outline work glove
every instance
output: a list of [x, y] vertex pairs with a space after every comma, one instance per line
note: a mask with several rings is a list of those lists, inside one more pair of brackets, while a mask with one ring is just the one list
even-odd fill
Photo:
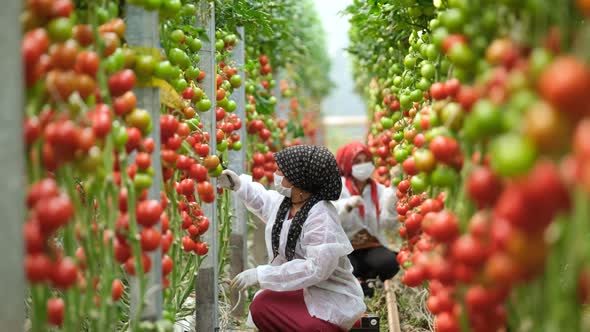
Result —
[[239, 190], [241, 183], [239, 176], [234, 172], [230, 170], [224, 170], [218, 178], [217, 181], [219, 187], [232, 190], [235, 191]]
[[356, 195], [348, 198], [344, 206], [346, 211], [350, 213], [353, 209], [362, 205], [364, 205], [364, 201], [362, 197], [357, 195]]
[[253, 268], [244, 271], [238, 274], [231, 282], [231, 287], [236, 288], [240, 291], [243, 291], [250, 287], [254, 286], [258, 284], [257, 269]]

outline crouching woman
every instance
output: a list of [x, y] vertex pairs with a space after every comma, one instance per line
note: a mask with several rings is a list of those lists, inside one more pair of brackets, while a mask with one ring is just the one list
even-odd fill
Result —
[[265, 240], [269, 256], [273, 258], [268, 264], [244, 271], [235, 277], [231, 284], [241, 290], [258, 285], [262, 289], [255, 297], [250, 307], [251, 319], [261, 332], [280, 331], [320, 331], [327, 332], [348, 330], [365, 310], [362, 290], [352, 272], [352, 267], [347, 256], [353, 249], [339, 222], [337, 212], [331, 201], [339, 198], [341, 190], [341, 180], [334, 156], [325, 147], [311, 146], [294, 146], [274, 154], [279, 169], [274, 178], [276, 190], [268, 190], [245, 175], [238, 176], [230, 170], [224, 171], [218, 180], [220, 186], [234, 190], [250, 211], [266, 223]]

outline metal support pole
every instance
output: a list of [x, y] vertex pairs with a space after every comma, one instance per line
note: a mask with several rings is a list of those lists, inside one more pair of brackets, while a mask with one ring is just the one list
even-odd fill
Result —
[[[247, 224], [248, 214], [244, 205], [233, 191], [231, 194], [231, 207], [234, 215], [230, 240], [231, 260], [231, 265], [230, 276], [233, 278], [247, 267]], [[237, 103], [236, 114], [242, 121], [243, 124], [239, 131], [240, 139], [245, 142], [247, 133], [246, 128], [245, 101], [245, 83], [242, 86], [234, 91], [231, 97]], [[238, 27], [238, 32], [240, 41], [237, 46], [233, 49], [232, 58], [235, 62], [235, 66], [239, 69], [238, 73], [244, 80], [245, 76], [244, 63], [245, 65], [245, 48], [244, 27]], [[229, 167], [238, 174], [243, 174], [246, 170], [246, 146], [244, 145], [240, 151], [229, 151], [229, 158], [230, 162]], [[241, 317], [244, 313], [244, 303], [243, 298], [237, 306], [239, 295], [238, 291], [232, 288], [231, 297], [232, 307], [237, 308], [231, 313], [236, 317]]]
[[[218, 298], [218, 233], [217, 198], [212, 204], [202, 204], [203, 213], [210, 219], [210, 227], [203, 237], [203, 241], [208, 243], [209, 251], [201, 263], [196, 280], [196, 331], [219, 331]], [[216, 118], [215, 113], [216, 101], [215, 37], [215, 10], [214, 3], [207, 0], [200, 0], [200, 9], [197, 15], [197, 24], [205, 28], [208, 40], [203, 40], [203, 46], [199, 53], [200, 57], [199, 67], [206, 75], [203, 84], [203, 90], [212, 102], [212, 109], [200, 115], [205, 130], [209, 132], [211, 138], [209, 144], [211, 153], [216, 153]], [[212, 178], [211, 183], [215, 189], [217, 180]]]
[[0, 212], [3, 228], [0, 237], [0, 245], [4, 258], [4, 262], [0, 268], [0, 293], [2, 297], [0, 304], [0, 322], [2, 322], [2, 330], [9, 331], [22, 331], [24, 327], [25, 310], [24, 306], [25, 292], [23, 261], [23, 242], [22, 227], [25, 217], [24, 192], [26, 187], [23, 136], [22, 128], [23, 124], [22, 116], [23, 112], [23, 92], [24, 85], [22, 77], [21, 48], [21, 24], [19, 20], [21, 13], [21, 1], [9, 1], [4, 4], [3, 9], [0, 13], [0, 35], [4, 45], [0, 70], [11, 81], [0, 88], [0, 141], [3, 146], [0, 156], [0, 162], [3, 170], [0, 174]]
[[[155, 141], [155, 148], [151, 155], [152, 166], [155, 172], [152, 185], [149, 189], [148, 194], [149, 199], [155, 199], [159, 201], [162, 181], [162, 175], [160, 159], [160, 127], [159, 123], [160, 113], [159, 89], [150, 87], [134, 89], [137, 99], [137, 107], [148, 110], [152, 119], [153, 127], [150, 137]], [[127, 33], [126, 37], [129, 45], [156, 48], [159, 44], [158, 21], [158, 11], [147, 11], [139, 7], [127, 5]], [[162, 318], [163, 298], [162, 287], [161, 247], [149, 254], [153, 266], [147, 276], [147, 284], [141, 316], [142, 320], [158, 320]], [[139, 308], [138, 304], [141, 299], [139, 293], [137, 280], [132, 278], [132, 293], [131, 312], [135, 314]]]

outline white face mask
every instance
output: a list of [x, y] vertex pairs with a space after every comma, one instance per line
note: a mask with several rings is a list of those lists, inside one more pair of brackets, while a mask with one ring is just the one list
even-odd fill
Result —
[[282, 181], [284, 177], [279, 175], [276, 172], [274, 175], [274, 182], [275, 190], [280, 194], [286, 197], [291, 197], [292, 188], [291, 187], [289, 188], [285, 187], [282, 185]]
[[352, 176], [356, 179], [360, 181], [365, 181], [371, 177], [375, 169], [375, 166], [370, 162], [364, 162], [366, 163], [357, 164], [352, 166]]

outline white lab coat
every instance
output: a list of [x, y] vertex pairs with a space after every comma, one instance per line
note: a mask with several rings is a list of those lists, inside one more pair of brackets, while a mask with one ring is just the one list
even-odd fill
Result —
[[371, 194], [371, 185], [367, 184], [364, 188], [361, 196], [364, 202], [364, 209], [365, 215], [364, 220], [361, 216], [358, 208], [354, 208], [351, 212], [346, 211], [345, 205], [347, 200], [352, 196], [345, 184], [346, 179], [342, 176], [343, 188], [340, 199], [334, 202], [341, 220], [344, 229], [349, 239], [353, 238], [355, 234], [364, 229], [370, 234], [379, 240], [382, 245], [387, 246], [388, 243], [385, 234], [385, 229], [390, 228], [396, 229], [400, 226], [397, 222], [397, 213], [395, 205], [397, 199], [393, 190], [377, 182], [377, 197], [379, 201], [380, 211], [380, 215], [377, 219], [375, 203], [374, 205]]
[[265, 189], [261, 184], [253, 182], [248, 175], [240, 175], [241, 187], [236, 193], [244, 202], [248, 209], [266, 223], [265, 240], [271, 263], [257, 267], [257, 276], [261, 288], [276, 291], [290, 291], [303, 289], [305, 302], [310, 315], [337, 325], [348, 330], [364, 312], [366, 307], [363, 301], [363, 293], [358, 281], [352, 274], [353, 269], [347, 256], [353, 249], [338, 220], [337, 212], [330, 201], [319, 202], [311, 209], [305, 222], [295, 252], [294, 260], [287, 261], [285, 257], [285, 247], [291, 220], [284, 220], [280, 238], [279, 255], [273, 260], [271, 233], [280, 204], [284, 197], [275, 191]]

